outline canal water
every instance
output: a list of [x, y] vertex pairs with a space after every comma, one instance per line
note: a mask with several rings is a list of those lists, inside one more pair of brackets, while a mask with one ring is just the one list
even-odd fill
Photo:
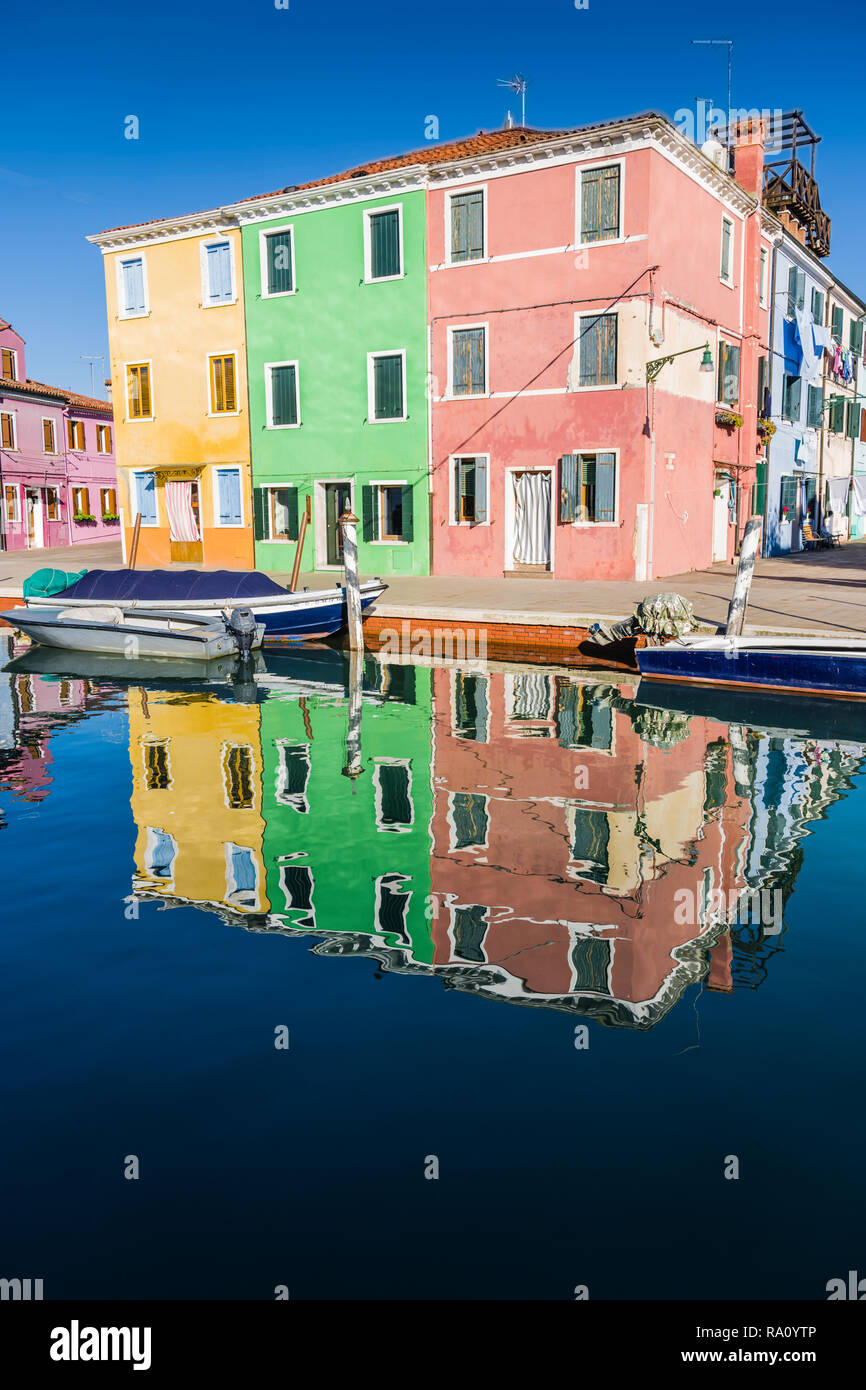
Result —
[[39, 651], [15, 655], [0, 676], [0, 760], [2, 1103], [0, 1277], [43, 1278], [45, 1298], [547, 1298], [824, 1298], [827, 1282], [863, 1265], [862, 1005], [866, 723], [856, 707], [691, 694], [592, 671], [366, 661], [361, 678], [341, 654], [325, 648], [260, 661], [252, 677], [194, 683], [127, 664], [119, 672]]

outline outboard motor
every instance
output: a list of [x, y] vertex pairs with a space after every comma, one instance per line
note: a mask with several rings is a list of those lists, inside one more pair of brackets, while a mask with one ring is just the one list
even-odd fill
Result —
[[248, 660], [251, 654], [253, 641], [255, 637], [257, 624], [255, 616], [249, 607], [231, 609], [226, 621], [227, 629], [234, 639], [239, 654], [243, 660]]

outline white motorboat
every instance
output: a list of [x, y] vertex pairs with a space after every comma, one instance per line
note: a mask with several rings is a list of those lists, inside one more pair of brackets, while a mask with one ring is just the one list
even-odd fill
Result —
[[262, 646], [265, 624], [256, 622], [248, 608], [236, 608], [223, 617], [193, 615], [152, 609], [131, 611], [115, 604], [56, 608], [15, 608], [4, 613], [5, 620], [37, 643], [66, 650], [102, 653], [129, 659], [164, 657], [209, 661], [222, 657], [244, 655]]

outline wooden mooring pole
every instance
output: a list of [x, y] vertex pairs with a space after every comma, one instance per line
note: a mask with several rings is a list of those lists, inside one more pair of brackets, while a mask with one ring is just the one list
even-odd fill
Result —
[[301, 562], [304, 542], [307, 529], [311, 516], [311, 498], [307, 494], [306, 499], [305, 510], [300, 522], [299, 535], [289, 588], [292, 592], [296, 591]]
[[132, 543], [128, 566], [129, 570], [134, 570], [135, 568], [140, 535], [142, 517], [140, 511], [136, 516], [134, 527]]
[[355, 780], [363, 771], [361, 740], [361, 722], [362, 714], [364, 658], [362, 649], [352, 648], [350, 652], [349, 686], [348, 699], [346, 748], [346, 761], [341, 774], [353, 782], [353, 795]]
[[743, 628], [754, 568], [760, 544], [763, 522], [760, 516], [753, 516], [747, 521], [743, 536], [734, 588], [729, 607], [725, 635], [731, 637], [741, 636]]
[[351, 650], [363, 652], [364, 645], [357, 548], [357, 517], [348, 508], [339, 519], [343, 537], [343, 560], [345, 572], [349, 646]]

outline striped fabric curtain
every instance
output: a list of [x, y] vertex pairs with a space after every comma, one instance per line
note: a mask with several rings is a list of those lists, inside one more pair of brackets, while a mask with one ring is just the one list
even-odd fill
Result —
[[192, 481], [167, 481], [165, 485], [165, 496], [170, 528], [170, 537], [171, 541], [193, 542], [201, 539], [192, 504]]
[[515, 502], [516, 506], [514, 558], [516, 562], [526, 564], [548, 564], [550, 559], [550, 523], [551, 481], [549, 472], [525, 472], [514, 476]]

